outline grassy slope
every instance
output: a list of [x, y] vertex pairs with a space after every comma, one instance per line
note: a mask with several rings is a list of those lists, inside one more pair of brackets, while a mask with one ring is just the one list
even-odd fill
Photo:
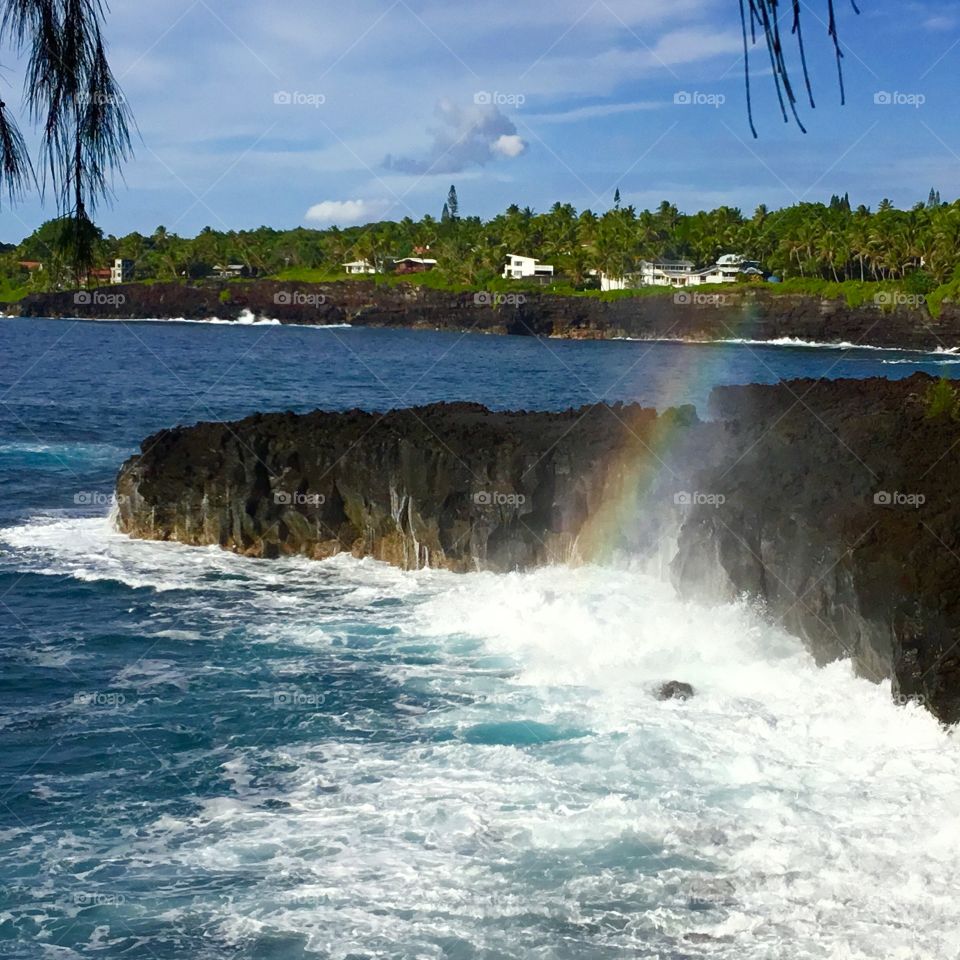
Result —
[[[673, 288], [651, 287], [621, 291], [579, 290], [566, 282], [560, 281], [547, 285], [497, 277], [475, 284], [458, 283], [450, 280], [439, 271], [408, 275], [385, 274], [369, 275], [347, 275], [319, 269], [301, 268], [292, 268], [265, 278], [281, 281], [316, 283], [371, 281], [379, 285], [393, 286], [407, 284], [455, 293], [470, 293], [483, 291], [494, 293], [547, 293], [556, 295], [588, 297], [608, 301], [653, 296], [671, 296], [677, 292]], [[704, 285], [695, 289], [708, 293], [724, 289], [730, 290], [730, 285]]]
[[31, 290], [27, 284], [15, 285], [10, 281], [0, 280], [0, 302], [11, 303], [18, 301], [28, 294]]
[[[673, 296], [677, 291], [672, 288], [652, 287], [619, 291], [577, 290], [567, 283], [559, 282], [545, 286], [495, 278], [481, 285], [456, 284], [438, 271], [405, 276], [399, 275], [351, 276], [328, 271], [300, 268], [280, 272], [272, 279], [308, 282], [331, 282], [347, 280], [370, 280], [379, 284], [392, 285], [405, 283], [458, 293], [466, 293], [478, 291], [526, 293], [537, 292], [594, 298], [604, 302], [651, 296]], [[723, 291], [727, 293], [762, 290], [773, 296], [799, 295], [844, 301], [852, 308], [875, 303], [885, 310], [891, 310], [896, 304], [898, 295], [907, 297], [902, 284], [895, 281], [880, 282], [860, 281], [834, 282], [811, 278], [793, 278], [778, 284], [759, 283], [705, 285], [689, 288], [688, 293], [707, 296]], [[939, 288], [922, 299], [913, 298], [910, 305], [920, 305], [925, 301], [932, 315], [938, 316], [943, 302], [960, 300], [960, 280]]]

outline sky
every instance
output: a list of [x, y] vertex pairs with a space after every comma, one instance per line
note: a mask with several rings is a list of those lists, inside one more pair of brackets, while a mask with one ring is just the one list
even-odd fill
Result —
[[[619, 187], [623, 203], [644, 209], [668, 198], [686, 212], [728, 204], [750, 212], [761, 202], [772, 208], [849, 192], [852, 203], [911, 205], [937, 187], [945, 200], [960, 196], [960, 101], [956, 96], [960, 17], [948, 4], [860, 0], [858, 17], [846, 0], [837, 0], [848, 101], [842, 108], [826, 21], [826, 0], [804, 0], [805, 30], [817, 108], [801, 107], [807, 134], [780, 119], [764, 47], [751, 52], [757, 139], [752, 138], [747, 117], [737, 0], [474, 0], [470, 5], [442, 0], [290, 0], [284, 3], [201, 0], [113, 0], [106, 24], [111, 62], [136, 119], [135, 155], [96, 218], [106, 233], [151, 232], [161, 223], [169, 231], [191, 236], [207, 225], [220, 229], [339, 225], [440, 213], [450, 183], [457, 185], [461, 215], [493, 216], [513, 202], [542, 212], [558, 201], [603, 211]], [[14, 207], [0, 206], [0, 241], [16, 242], [56, 211], [35, 194]], [[6, 49], [0, 52], [0, 98], [18, 105], [22, 64]]]

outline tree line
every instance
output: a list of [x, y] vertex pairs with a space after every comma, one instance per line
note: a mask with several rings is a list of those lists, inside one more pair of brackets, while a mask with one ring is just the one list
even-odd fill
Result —
[[[603, 214], [559, 202], [543, 213], [513, 205], [490, 220], [460, 215], [453, 190], [439, 219], [428, 216], [344, 228], [279, 230], [265, 226], [252, 230], [220, 231], [207, 227], [189, 239], [160, 226], [147, 236], [136, 231], [123, 237], [96, 235], [96, 261], [105, 264], [118, 256], [135, 261], [134, 279], [145, 281], [199, 280], [224, 263], [243, 264], [252, 276], [299, 275], [306, 279], [331, 279], [344, 274], [342, 263], [361, 258], [377, 264], [398, 257], [422, 254], [438, 260], [435, 280], [468, 285], [481, 284], [500, 274], [508, 253], [528, 255], [554, 265], [570, 286], [585, 287], [595, 283], [594, 270], [618, 277], [632, 272], [641, 260], [689, 259], [699, 266], [711, 265], [723, 253], [736, 253], [761, 263], [765, 272], [784, 279], [803, 277], [834, 281], [905, 281], [932, 289], [953, 279], [960, 259], [960, 200], [945, 204], [933, 189], [927, 199], [904, 211], [885, 199], [874, 210], [864, 206], [852, 208], [847, 196], [835, 196], [827, 203], [800, 203], [774, 211], [761, 204], [749, 217], [730, 205], [686, 215], [667, 200], [651, 211], [616, 203]], [[20, 261], [43, 261], [49, 268], [31, 275], [31, 286], [55, 285], [69, 280], [69, 263], [58, 280], [59, 223], [50, 220], [19, 244], [0, 253], [0, 273], [10, 287], [28, 282]]]

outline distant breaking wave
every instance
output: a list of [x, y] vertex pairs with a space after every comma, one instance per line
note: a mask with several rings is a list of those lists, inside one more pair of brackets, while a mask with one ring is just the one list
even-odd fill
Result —
[[191, 319], [183, 317], [174, 317], [166, 318], [158, 317], [128, 318], [90, 317], [62, 318], [77, 321], [103, 323], [160, 323], [247, 326], [290, 326], [321, 329], [338, 329], [349, 328], [353, 325], [347, 323], [327, 324], [284, 323], [278, 319], [259, 317], [246, 308], [236, 320], [213, 317], [198, 319]]
[[[649, 342], [703, 345], [774, 346], [811, 349], [856, 350], [915, 354], [921, 356], [947, 355], [960, 357], [960, 347], [938, 347], [931, 351], [899, 347], [886, 347], [842, 341], [826, 342], [806, 340], [794, 337], [783, 337], [768, 339], [732, 338], [703, 339], [671, 337], [618, 337], [612, 339], [634, 342]], [[900, 362], [920, 362], [918, 361], [882, 361], [883, 363]]]

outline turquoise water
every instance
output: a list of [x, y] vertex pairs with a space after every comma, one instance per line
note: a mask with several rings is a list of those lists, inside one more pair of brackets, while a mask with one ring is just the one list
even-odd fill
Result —
[[[743, 605], [709, 609], [680, 603], [656, 570], [631, 567], [544, 570], [522, 575], [406, 573], [368, 561], [251, 561], [218, 551], [130, 541], [111, 529], [109, 497], [117, 467], [148, 433], [174, 423], [233, 418], [261, 409], [366, 408], [465, 398], [498, 407], [561, 408], [601, 398], [704, 405], [710, 385], [790, 376], [889, 375], [957, 370], [951, 357], [784, 347], [560, 342], [413, 332], [4, 320], [0, 330], [0, 957], [290, 958], [955, 957], [960, 949], [954, 875], [960, 845], [960, 769], [955, 741], [919, 709], [893, 707], [888, 690], [854, 678], [845, 663], [817, 670], [798, 644]], [[693, 683], [699, 694], [687, 703], [655, 701], [650, 689], [672, 677]]]

